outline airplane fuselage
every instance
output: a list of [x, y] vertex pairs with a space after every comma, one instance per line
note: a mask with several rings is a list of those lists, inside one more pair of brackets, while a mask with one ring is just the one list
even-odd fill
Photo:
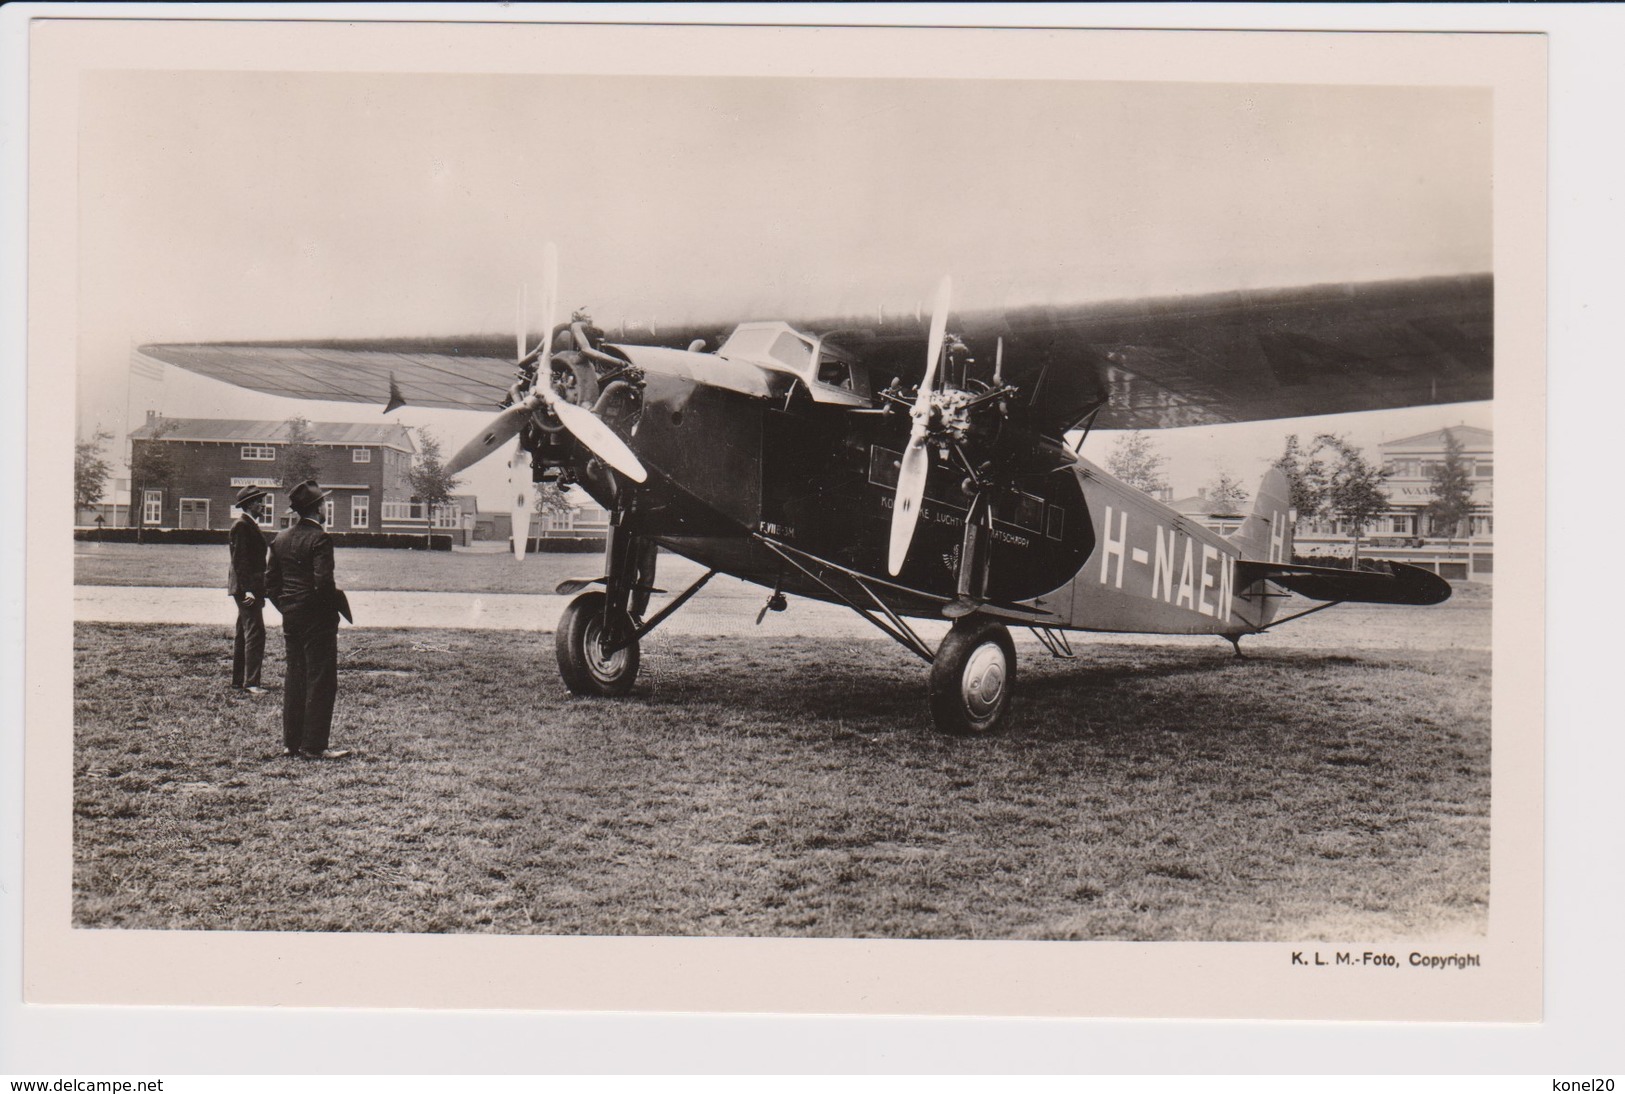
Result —
[[[650, 472], [649, 482], [634, 487], [589, 464], [581, 484], [635, 534], [711, 568], [784, 592], [829, 600], [829, 589], [786, 560], [786, 550], [861, 576], [899, 614], [935, 618], [956, 594], [956, 576], [975, 489], [962, 463], [935, 446], [917, 531], [905, 564], [896, 578], [887, 575], [886, 554], [900, 457], [909, 431], [907, 415], [815, 402], [793, 384], [767, 375], [760, 391], [708, 382], [705, 354], [652, 356], [627, 348], [644, 371], [640, 412], [623, 426], [629, 444]], [[1109, 475], [1055, 440], [1008, 427], [971, 453], [1001, 467], [1001, 479], [983, 490], [989, 504], [984, 543], [991, 556], [983, 595], [989, 602], [1031, 612], [1040, 625], [1081, 630], [1240, 635], [1268, 623], [1275, 600], [1259, 588], [1237, 588], [1238, 545]]]

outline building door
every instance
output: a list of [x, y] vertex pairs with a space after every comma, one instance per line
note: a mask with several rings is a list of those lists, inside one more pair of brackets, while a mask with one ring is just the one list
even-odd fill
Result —
[[209, 529], [209, 499], [180, 498], [179, 525], [181, 529]]

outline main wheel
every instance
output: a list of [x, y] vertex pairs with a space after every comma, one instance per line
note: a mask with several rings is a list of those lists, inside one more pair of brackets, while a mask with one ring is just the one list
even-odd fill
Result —
[[[638, 673], [640, 660], [639, 644], [635, 641], [611, 654], [604, 652], [606, 594], [598, 590], [578, 595], [565, 609], [556, 629], [556, 650], [560, 673], [567, 688], [574, 694], [607, 697], [623, 696], [630, 690]], [[630, 635], [635, 629], [629, 616], [619, 610], [611, 619], [611, 631], [618, 635]]]
[[1015, 678], [1015, 649], [1007, 628], [994, 620], [972, 616], [957, 620], [940, 647], [931, 668], [929, 691], [933, 722], [939, 731], [956, 735], [980, 735], [996, 731], [1008, 711]]

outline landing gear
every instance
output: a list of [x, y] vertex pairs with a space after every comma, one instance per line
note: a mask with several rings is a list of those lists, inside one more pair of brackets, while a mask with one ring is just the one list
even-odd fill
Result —
[[929, 690], [933, 721], [938, 731], [961, 736], [978, 736], [996, 731], [1009, 709], [1014, 680], [1016, 659], [1013, 643], [1006, 626], [986, 618], [969, 617], [957, 620], [939, 648], [931, 667]]
[[635, 638], [609, 653], [605, 647], [634, 635], [636, 631], [630, 616], [624, 609], [610, 608], [605, 592], [591, 591], [577, 596], [566, 608], [556, 630], [556, 651], [561, 677], [572, 694], [619, 698], [630, 690], [637, 676], [640, 661], [639, 644]]

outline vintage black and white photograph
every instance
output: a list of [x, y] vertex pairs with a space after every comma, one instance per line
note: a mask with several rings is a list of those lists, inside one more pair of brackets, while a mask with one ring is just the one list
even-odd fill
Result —
[[760, 30], [734, 39], [742, 51], [786, 51], [782, 72], [339, 70], [298, 66], [87, 67], [77, 78], [72, 424], [71, 928], [81, 932], [1091, 943], [1290, 943], [1322, 960], [1474, 975], [1505, 891], [1491, 885], [1497, 562], [1497, 388], [1511, 368], [1498, 328], [1496, 100], [1489, 85], [1402, 81], [821, 72], [793, 63], [803, 32]]

